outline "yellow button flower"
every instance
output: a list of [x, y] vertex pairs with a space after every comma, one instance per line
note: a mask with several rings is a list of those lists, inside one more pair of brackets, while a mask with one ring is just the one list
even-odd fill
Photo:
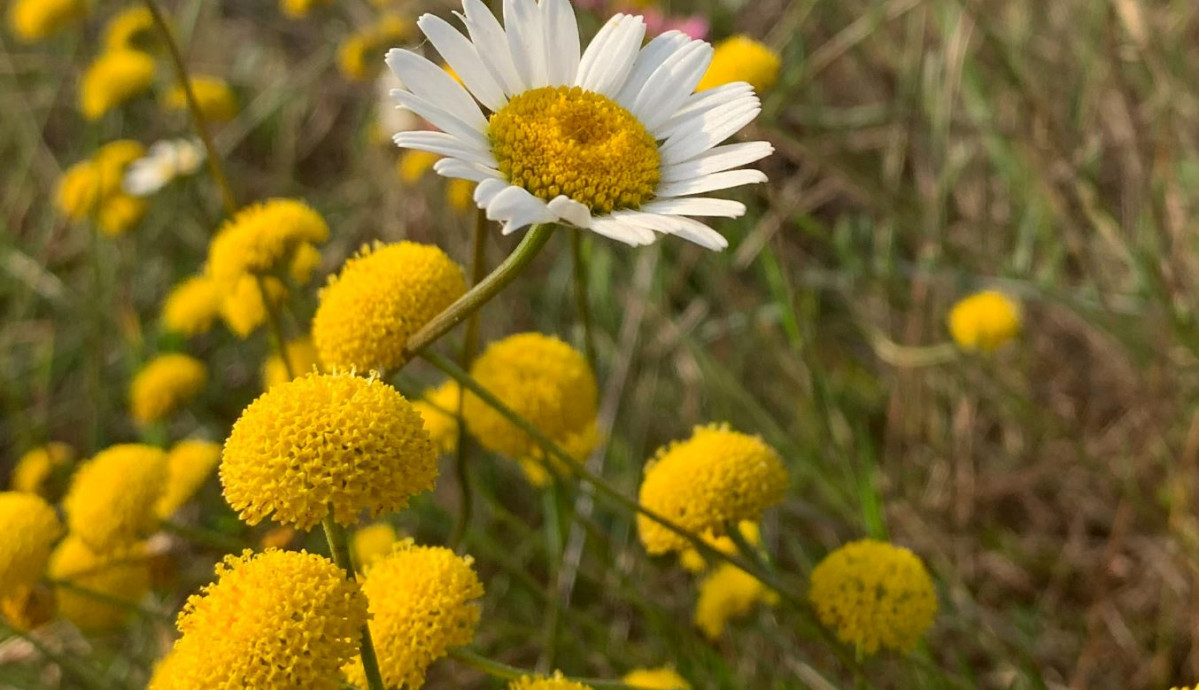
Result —
[[8, 22], [12, 33], [23, 42], [31, 43], [42, 40], [71, 24], [80, 21], [86, 16], [87, 8], [85, 0], [13, 0], [9, 5]]
[[221, 446], [214, 442], [195, 439], [188, 439], [175, 444], [167, 454], [167, 478], [165, 492], [156, 504], [156, 514], [164, 518], [169, 516], [185, 504], [200, 488], [217, 467], [221, 456]]
[[702, 91], [733, 82], [748, 82], [759, 94], [771, 88], [777, 80], [781, 65], [781, 58], [776, 52], [763, 44], [743, 35], [739, 35], [727, 39], [716, 45], [711, 63], [695, 90]]
[[[557, 338], [537, 333], [524, 333], [511, 336], [491, 344], [471, 366], [471, 373], [481, 386], [563, 448], [580, 463], [594, 447], [598, 439], [596, 428], [598, 393], [595, 377], [584, 355]], [[520, 461], [527, 478], [535, 487], [548, 484], [549, 476], [538, 460], [547, 457], [536, 441], [476, 396], [467, 395], [464, 403], [463, 416], [468, 429], [484, 447]]]
[[[697, 426], [690, 439], [664, 446], [646, 466], [639, 499], [644, 506], [697, 535], [708, 533], [715, 537], [724, 536], [727, 522], [757, 521], [762, 511], [781, 501], [788, 485], [787, 472], [777, 452], [758, 437], [732, 431], [727, 425]], [[638, 524], [641, 540], [650, 554], [687, 549], [691, 545], [686, 539], [644, 516], [638, 515]]]
[[[315, 346], [310, 338], [306, 337], [290, 341], [284, 345], [288, 360], [297, 378], [321, 369], [320, 360]], [[292, 379], [288, 374], [287, 365], [278, 352], [272, 352], [263, 363], [261, 374], [264, 390], [268, 390], [278, 384], [286, 382]]]
[[[458, 556], [448, 548], [416, 546], [407, 539], [392, 553], [374, 564], [361, 586], [369, 602], [370, 626], [385, 686], [419, 688], [423, 686], [428, 667], [452, 648], [470, 644], [481, 614], [477, 601], [485, 593], [468, 556]], [[366, 680], [360, 659], [356, 660], [345, 669], [351, 683], [364, 687]]]
[[79, 104], [84, 117], [89, 120], [98, 120], [111, 110], [148, 90], [153, 82], [156, 68], [155, 61], [150, 55], [137, 50], [121, 49], [107, 51], [94, 61], [85, 72], [80, 85]]
[[10, 483], [13, 491], [40, 495], [46, 497], [47, 482], [55, 471], [69, 464], [75, 458], [75, 452], [69, 445], [59, 442], [52, 442], [45, 445], [29, 450], [18, 461], [12, 472]]
[[104, 552], [93, 551], [79, 537], [72, 535], [63, 541], [52, 554], [48, 568], [48, 577], [63, 584], [54, 588], [60, 616], [70, 621], [84, 631], [103, 631], [118, 627], [131, 617], [132, 606], [137, 604], [150, 589], [150, 568], [144, 544], [132, 544]]
[[691, 690], [690, 684], [672, 668], [667, 667], [652, 669], [636, 669], [625, 675], [622, 680], [625, 684], [649, 690]]
[[399, 392], [381, 381], [344, 374], [310, 374], [302, 378], [276, 385], [248, 406], [236, 422], [225, 447], [219, 472], [227, 501], [249, 525], [270, 517], [281, 524], [309, 530], [331, 512], [338, 524], [353, 525], [364, 510], [374, 515], [403, 509], [412, 496], [432, 489], [437, 473], [437, 458], [419, 415]]
[[729, 621], [746, 615], [760, 602], [770, 606], [777, 604], [778, 596], [754, 577], [732, 565], [725, 563], [717, 568], [701, 582], [694, 618], [695, 624], [707, 638], [714, 640], [722, 635]]
[[126, 167], [146, 153], [142, 144], [128, 140], [117, 140], [100, 147], [91, 159], [82, 161], [69, 168], [60, 180], [56, 192], [56, 205], [69, 219], [77, 221], [94, 220], [102, 232], [109, 235], [121, 234], [140, 222], [147, 208], [145, 201], [129, 196], [121, 190]]
[[361, 528], [355, 531], [351, 538], [351, 546], [354, 562], [361, 571], [365, 572], [377, 561], [392, 552], [398, 540], [398, 536], [394, 527], [389, 523], [380, 521]]
[[187, 355], [173, 353], [159, 356], [147, 363], [135, 376], [130, 386], [130, 407], [133, 418], [140, 424], [148, 424], [165, 419], [172, 413], [192, 400], [203, 388], [207, 378], [207, 370], [203, 363]]
[[392, 369], [402, 364], [408, 338], [466, 292], [463, 270], [436, 246], [401, 241], [397, 244], [368, 247], [347, 261], [340, 274], [331, 278], [320, 294], [320, 303], [313, 320], [312, 333], [321, 360], [326, 366], [363, 371]]
[[457, 446], [458, 434], [458, 412], [460, 400], [460, 388], [456, 381], [450, 380], [435, 388], [426, 391], [421, 399], [413, 402], [413, 406], [421, 416], [426, 430], [435, 446], [445, 455], [454, 452]]
[[285, 270], [289, 265], [297, 248], [303, 243], [322, 243], [328, 239], [329, 227], [320, 214], [301, 201], [290, 199], [273, 199], [243, 209], [221, 226], [209, 247], [208, 266], [210, 275], [225, 289], [247, 275], [263, 275]]
[[822, 623], [835, 632], [840, 640], [855, 647], [861, 654], [872, 654], [882, 647], [900, 651], [911, 651], [933, 623], [937, 607], [933, 584], [921, 560], [909, 550], [876, 540], [865, 539], [847, 544], [832, 552], [813, 569], [808, 597]]
[[206, 275], [196, 275], [186, 279], [175, 286], [164, 302], [162, 310], [162, 323], [168, 331], [188, 336], [192, 336], [208, 332], [219, 313], [221, 297], [218, 287], [214, 280]]
[[1020, 305], [1000, 291], [983, 291], [960, 300], [951, 310], [948, 321], [950, 333], [958, 346], [965, 350], [992, 353], [1017, 336], [1021, 329], [1022, 317]]
[[150, 533], [157, 525], [156, 505], [165, 490], [167, 478], [167, 460], [164, 452], [154, 447], [140, 444], [123, 444], [109, 447], [81, 465], [75, 473], [63, 504], [70, 530], [96, 552], [106, 552], [139, 539]]
[[[191, 86], [201, 114], [206, 121], [221, 122], [231, 120], [237, 115], [238, 109], [237, 97], [226, 81], [218, 77], [200, 75], [192, 77]], [[182, 85], [176, 83], [164, 98], [164, 105], [169, 111], [186, 112], [189, 108], [186, 96]]]
[[527, 675], [511, 681], [508, 686], [508, 690], [593, 690], [590, 686], [565, 678], [560, 671], [549, 677]]
[[50, 554], [53, 542], [61, 536], [63, 529], [53, 508], [41, 498], [33, 494], [13, 492], [0, 492], [0, 525], [4, 525], [0, 537], [0, 598], [25, 595], [33, 586], [40, 576]]
[[[219, 311], [222, 319], [231, 331], [240, 338], [246, 338], [256, 329], [267, 321], [267, 311], [256, 277], [251, 275], [243, 275], [229, 286], [221, 287], [221, 299]], [[267, 297], [274, 306], [282, 302], [287, 293], [287, 289], [281, 281], [273, 277], [264, 278]]]
[[107, 51], [129, 49], [145, 51], [155, 46], [155, 24], [150, 10], [142, 5], [133, 5], [114, 15], [106, 24], [103, 33], [103, 43]]

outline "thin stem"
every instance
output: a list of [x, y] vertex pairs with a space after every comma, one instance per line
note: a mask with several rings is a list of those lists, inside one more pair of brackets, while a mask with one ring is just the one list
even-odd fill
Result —
[[[322, 522], [328, 544], [334, 561], [346, 572], [349, 579], [355, 580], [356, 576], [345, 529], [335, 522], [333, 516], [329, 513]], [[373, 641], [368, 624], [363, 624], [361, 632], [360, 654], [369, 690], [385, 690]]]
[[[529, 675], [535, 675], [532, 672], [489, 659], [464, 648], [455, 648], [448, 651], [448, 656], [468, 666], [494, 677], [506, 680], [511, 680]], [[605, 679], [583, 678], [570, 677], [569, 680], [594, 688], [613, 690], [638, 690], [637, 686], [631, 686], [619, 681]]]
[[206, 126], [205, 119], [195, 96], [191, 80], [179, 49], [163, 13], [156, 0], [144, 0], [164, 44], [165, 44], [177, 78], [184, 93], [194, 126], [206, 152], [207, 164], [210, 172], [220, 191], [227, 214], [231, 216], [237, 211], [237, 205], [220, 163], [219, 157]]
[[574, 290], [578, 317], [582, 324], [584, 333], [584, 346], [587, 359], [592, 371], [596, 371], [597, 360], [589, 302], [588, 286], [589, 287], [588, 269], [583, 250], [583, 234], [581, 230], [576, 230], [571, 233]]
[[250, 545], [238, 539], [222, 533], [207, 529], [184, 525], [168, 520], [163, 520], [159, 525], [163, 531], [178, 536], [187, 541], [201, 544], [215, 549], [224, 553], [239, 553]]
[[769, 563], [763, 558], [763, 554], [746, 540], [740, 529], [740, 524], [735, 521], [729, 521], [726, 525], [726, 532], [740, 554], [748, 560], [764, 570], [770, 570]]
[[498, 266], [463, 296], [426, 324], [408, 340], [404, 353], [406, 361], [423, 350], [485, 304], [516, 278], [520, 273], [544, 247], [553, 231], [551, 225], [538, 225], [530, 229], [515, 250]]
[[277, 351], [287, 373], [289, 380], [295, 378], [296, 374], [290, 359], [280, 317], [275, 304], [271, 301], [265, 280], [261, 275], [255, 275], [256, 282], [267, 316], [269, 326]]
[[[52, 587], [67, 590], [105, 605], [115, 608], [124, 609], [134, 613], [143, 618], [168, 624], [172, 624], [175, 619], [173, 615], [144, 607], [139, 604], [102, 592], [81, 586], [70, 580], [51, 578], [43, 578], [45, 584]], [[74, 577], [80, 577], [77, 573]]]

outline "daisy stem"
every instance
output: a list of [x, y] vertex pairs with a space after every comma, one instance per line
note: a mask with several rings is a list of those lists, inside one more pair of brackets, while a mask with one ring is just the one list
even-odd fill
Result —
[[578, 316], [583, 325], [584, 346], [587, 359], [592, 371], [596, 372], [597, 360], [589, 302], [588, 286], [589, 288], [588, 269], [584, 256], [583, 245], [584, 240], [582, 231], [576, 230], [571, 233], [571, 241], [573, 264], [573, 277]]
[[[350, 551], [346, 530], [334, 520], [332, 512], [321, 521], [333, 559], [346, 573], [350, 580], [357, 579]], [[373, 641], [368, 624], [364, 623], [361, 630], [360, 654], [369, 690], [385, 690]]]
[[[532, 672], [489, 659], [465, 648], [455, 648], [448, 651], [447, 655], [464, 664], [494, 677], [506, 680], [511, 680], [532, 674]], [[620, 690], [637, 690], [637, 686], [631, 686], [619, 681], [604, 679], [582, 678], [569, 677], [569, 680], [597, 689]]]
[[194, 126], [206, 152], [207, 164], [211, 174], [220, 191], [227, 214], [231, 216], [237, 211], [237, 205], [220, 163], [219, 157], [205, 123], [205, 119], [197, 101], [188, 72], [181, 53], [163, 13], [156, 0], [144, 0], [144, 4], [150, 12], [157, 30], [167, 49], [177, 79], [184, 93]]

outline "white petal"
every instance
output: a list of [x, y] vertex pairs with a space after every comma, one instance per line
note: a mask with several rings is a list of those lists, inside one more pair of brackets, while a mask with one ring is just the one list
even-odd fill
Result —
[[666, 141], [659, 149], [662, 164], [666, 166], [691, 159], [727, 139], [754, 119], [760, 112], [760, 107], [755, 99], [751, 101], [740, 101], [716, 108], [704, 114], [690, 125], [682, 129]]
[[590, 230], [606, 237], [634, 246], [641, 246], [651, 244], [656, 240], [655, 235], [651, 230], [622, 222], [611, 217], [600, 217], [592, 220]]
[[697, 221], [680, 216], [659, 215], [637, 211], [621, 211], [613, 213], [613, 217], [629, 224], [681, 237], [710, 250], [718, 251], [728, 247], [727, 239], [709, 227]]
[[473, 195], [476, 203], [480, 208], [486, 208], [497, 195], [509, 186], [507, 182], [501, 179], [493, 178], [481, 182], [477, 185]]
[[489, 179], [502, 179], [501, 175], [498, 170], [453, 158], [441, 158], [434, 163], [433, 168], [436, 173], [444, 177], [464, 179], [476, 182], [482, 182]]
[[425, 14], [417, 21], [418, 25], [445, 61], [463, 81], [467, 88], [478, 101], [494, 112], [502, 108], [507, 102], [507, 98], [501, 85], [494, 74], [486, 66], [472, 43], [443, 19], [430, 14]]
[[506, 224], [502, 232], [508, 234], [531, 224], [552, 222], [555, 218], [548, 208], [545, 202], [522, 188], [508, 185], [491, 199], [486, 208], [486, 217], [490, 220], [502, 221]]
[[625, 15], [621, 14], [616, 14], [603, 25], [594, 37], [582, 55], [575, 79], [574, 85], [581, 86], [589, 81], [592, 73], [605, 56], [608, 44]]
[[672, 30], [659, 35], [653, 39], [640, 51], [624, 86], [615, 100], [627, 109], [631, 109], [632, 105], [645, 83], [657, 68], [676, 51], [689, 43], [690, 39], [680, 31]]
[[498, 83], [504, 86], [506, 95], [511, 96], [526, 90], [527, 86], [515, 67], [505, 31], [492, 13], [481, 0], [463, 0], [464, 14], [459, 15], [467, 29], [471, 39], [480, 57], [484, 58], [484, 64]]
[[539, 8], [534, 0], [504, 0], [503, 4], [504, 24], [510, 51], [516, 69], [530, 89], [548, 85], [544, 43], [546, 35], [542, 25], [542, 16]]
[[548, 209], [560, 220], [565, 221], [579, 228], [589, 228], [592, 222], [590, 210], [586, 206], [563, 195], [559, 195], [549, 202]]
[[150, 195], [162, 188], [169, 181], [162, 166], [152, 158], [145, 158], [135, 161], [129, 165], [122, 182], [122, 188], [126, 194], [139, 197]]
[[406, 89], [448, 112], [452, 113], [469, 125], [481, 132], [486, 130], [487, 122], [475, 101], [466, 90], [443, 69], [425, 58], [409, 51], [400, 49], [391, 49], [386, 55], [386, 63], [405, 85]]
[[567, 0], [541, 0], [540, 5], [545, 39], [548, 83], [552, 86], [561, 86], [573, 84], [577, 73], [580, 61], [580, 40], [576, 17], [573, 9]]
[[665, 198], [690, 195], [767, 181], [767, 176], [762, 171], [751, 169], [742, 169], [717, 173], [694, 179], [659, 185], [655, 192], [659, 196]]
[[497, 165], [490, 151], [478, 148], [443, 132], [419, 131], [409, 131], [395, 134], [393, 140], [398, 147], [420, 150], [461, 159], [496, 169]]
[[415, 94], [398, 89], [392, 91], [391, 95], [399, 104], [427, 120], [439, 129], [463, 141], [471, 143], [481, 148], [488, 148], [490, 144], [485, 136], [455, 115], [437, 106]]
[[668, 138], [704, 113], [738, 100], [746, 99], [751, 100], [757, 98], [752, 86], [742, 82], [724, 85], [692, 95], [665, 124], [651, 131], [655, 138], [662, 140]]
[[774, 151], [773, 145], [768, 142], [743, 142], [715, 147], [689, 160], [664, 166], [661, 172], [661, 183], [685, 180], [742, 166], [764, 158]]
[[707, 216], [734, 218], [744, 215], [746, 211], [745, 205], [738, 201], [726, 199], [701, 197], [683, 197], [679, 198], [658, 199], [642, 205], [640, 210], [648, 213], [668, 215]]
[[712, 58], [713, 48], [705, 41], [694, 41], [672, 54], [651, 76], [634, 102], [632, 113], [651, 131], [663, 124], [686, 102], [705, 73]]
[[[615, 23], [602, 48], [597, 49], [595, 41], [589, 46], [582, 59], [576, 84], [584, 89], [612, 97], [620, 91], [632, 68], [643, 40], [646, 28], [642, 17], [631, 17], [627, 15], [615, 15], [608, 25]], [[588, 56], [591, 56], [588, 72], [584, 73], [584, 63], [588, 63]]]

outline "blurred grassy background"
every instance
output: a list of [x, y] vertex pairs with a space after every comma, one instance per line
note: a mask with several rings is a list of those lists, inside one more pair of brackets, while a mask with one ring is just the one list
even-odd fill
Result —
[[[719, 256], [671, 239], [642, 251], [588, 239], [605, 429], [609, 439], [602, 472], [632, 496], [652, 450], [710, 420], [762, 435], [786, 457], [795, 484], [783, 508], [768, 513], [763, 534], [770, 551], [798, 584], [824, 552], [862, 535], [891, 539], [920, 553], [937, 578], [942, 611], [917, 661], [885, 656], [865, 663], [870, 687], [1163, 688], [1199, 677], [1196, 492], [1199, 464], [1198, 236], [1195, 230], [1199, 176], [1199, 6], [1188, 0], [761, 0], [742, 6], [676, 2], [669, 9], [710, 15], [715, 39], [740, 31], [765, 40], [785, 56], [785, 71], [748, 136], [774, 141], [778, 153], [762, 163], [772, 182], [738, 194], [752, 209], [746, 219], [718, 224], [732, 246]], [[55, 213], [49, 200], [61, 171], [112, 138], [154, 139], [188, 134], [188, 125], [145, 101], [93, 126], [75, 112], [75, 80], [96, 49], [95, 28], [32, 48], [1, 38], [0, 330], [1, 476], [25, 448], [48, 440], [68, 441], [83, 453], [138, 436], [125, 411], [126, 384], [141, 360], [174, 344], [156, 334], [159, 303], [174, 281], [198, 268], [221, 214], [215, 191], [203, 175], [154, 199], [148, 220], [127, 237], [96, 240]], [[671, 661], [699, 688], [841, 687], [853, 681], [802, 620], [784, 608], [763, 610], [711, 646], [690, 627], [695, 582], [673, 564], [645, 557], [629, 517], [599, 504], [563, 563], [546, 557], [568, 535], [506, 461], [474, 463], [478, 505], [467, 543], [489, 589], [477, 646], [508, 663], [603, 677]], [[442, 180], [406, 189], [394, 177], [396, 151], [370, 138], [374, 87], [348, 83], [334, 70], [336, 44], [367, 14], [366, 2], [348, 2], [312, 21], [284, 22], [271, 2], [169, 2], [193, 72], [225, 75], [238, 89], [244, 112], [217, 136], [241, 200], [300, 195], [323, 212], [333, 229], [320, 273], [333, 272], [363, 241], [407, 238], [437, 243], [465, 264], [473, 216], [444, 209]], [[539, 329], [582, 343], [571, 294], [568, 242], [561, 236], [516, 285], [483, 312], [484, 339]], [[213, 378], [203, 401], [171, 429], [222, 440], [239, 410], [259, 392], [258, 365], [269, 347], [263, 334], [241, 343], [219, 328], [187, 348], [210, 363]], [[994, 357], [944, 356], [946, 310], [959, 296], [995, 285], [1024, 301], [1025, 337]], [[122, 686], [136, 687], [170, 639], [170, 624], [144, 619], [128, 633], [90, 641], [88, 658]], [[454, 479], [446, 467], [437, 492], [395, 522], [420, 541], [443, 542], [457, 513]], [[156, 593], [155, 608], [170, 616], [186, 593], [207, 579], [221, 552], [196, 546], [179, 555], [176, 587]], [[262, 533], [237, 523], [212, 481], [192, 521], [253, 544]], [[492, 687], [477, 674], [443, 662], [428, 687]], [[554, 626], [558, 568], [578, 568], [567, 611]], [[515, 243], [495, 232], [488, 256], [494, 265]], [[13, 687], [36, 687], [40, 677], [9, 668]], [[437, 377], [415, 366], [409, 392]]]

